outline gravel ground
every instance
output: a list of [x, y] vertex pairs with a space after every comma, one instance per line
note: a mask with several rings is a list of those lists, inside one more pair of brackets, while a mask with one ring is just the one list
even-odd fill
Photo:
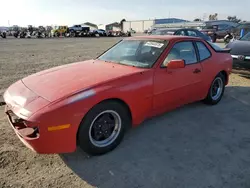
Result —
[[[242, 67], [237, 66], [231, 76], [229, 85], [226, 89], [225, 96], [219, 105], [211, 107], [200, 103], [185, 106], [167, 114], [148, 120], [127, 134], [124, 141], [117, 149], [106, 155], [99, 157], [89, 157], [80, 151], [71, 154], [57, 155], [39, 155], [26, 148], [18, 139], [9, 125], [3, 111], [3, 107], [0, 107], [0, 187], [80, 187], [84, 188], [95, 187], [135, 188], [144, 187], [152, 188], [167, 187], [217, 188], [222, 187], [250, 187], [250, 129], [249, 124], [250, 116], [246, 115], [250, 113], [250, 72]], [[88, 39], [76, 38], [74, 39], [46, 39], [42, 40], [36, 39], [29, 40], [25, 39], [14, 39], [0, 40], [0, 93], [12, 83], [23, 77], [35, 72], [58, 65], [89, 59], [94, 57], [121, 38], [99, 38]]]

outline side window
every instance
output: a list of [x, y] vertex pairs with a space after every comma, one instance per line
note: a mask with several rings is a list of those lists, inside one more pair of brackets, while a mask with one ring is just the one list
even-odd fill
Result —
[[185, 31], [184, 30], [180, 30], [178, 31], [177, 31], [175, 35], [178, 35], [185, 36]]
[[198, 36], [195, 31], [189, 30], [187, 30], [188, 36], [198, 37]]
[[220, 24], [222, 25], [218, 25], [218, 30], [223, 30], [228, 28], [228, 25], [224, 24]]
[[208, 48], [201, 42], [196, 42], [197, 46], [199, 52], [200, 60], [201, 61], [210, 57], [211, 55], [211, 54]]
[[178, 59], [182, 59], [184, 60], [186, 65], [197, 63], [197, 59], [196, 52], [194, 46], [192, 42], [177, 42], [173, 47], [166, 58], [163, 63], [163, 67], [167, 66], [168, 63], [172, 60]]

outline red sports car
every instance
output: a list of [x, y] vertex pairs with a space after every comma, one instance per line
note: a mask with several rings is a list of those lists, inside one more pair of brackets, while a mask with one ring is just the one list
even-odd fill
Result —
[[141, 36], [123, 39], [101, 55], [95, 59], [61, 66], [57, 67], [34, 74], [16, 82], [7, 89], [4, 95], [4, 99], [6, 103], [6, 113], [13, 128], [20, 139], [26, 146], [39, 153], [64, 153], [76, 151], [77, 144], [86, 152], [92, 155], [98, 155], [106, 153], [117, 147], [123, 138], [127, 128], [138, 125], [148, 118], [174, 109], [183, 105], [197, 101], [203, 101], [208, 104], [214, 105], [220, 101], [223, 95], [225, 86], [228, 82], [230, 73], [232, 69], [232, 58], [228, 49], [222, 49], [200, 38], [176, 36]]

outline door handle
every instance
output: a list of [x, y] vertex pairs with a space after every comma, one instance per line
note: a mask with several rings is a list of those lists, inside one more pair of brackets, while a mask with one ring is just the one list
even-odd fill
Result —
[[197, 74], [201, 72], [201, 70], [197, 68], [198, 69], [196, 69], [192, 72], [195, 74]]

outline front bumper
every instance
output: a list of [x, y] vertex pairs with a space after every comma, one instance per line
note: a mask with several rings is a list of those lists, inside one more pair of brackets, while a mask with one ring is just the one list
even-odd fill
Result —
[[[26, 147], [37, 153], [44, 154], [50, 154], [67, 153], [74, 152], [76, 149], [76, 138], [77, 126], [71, 126], [70, 128], [66, 129], [53, 131], [49, 131], [48, 128], [43, 125], [32, 122], [27, 121], [22, 119], [15, 114], [13, 112], [6, 104], [5, 111], [5, 112], [8, 118], [10, 124], [14, 131], [18, 137]], [[14, 122], [13, 117], [15, 117], [21, 121], [15, 121]]]
[[231, 55], [234, 60], [243, 61], [243, 62], [246, 61], [250, 61], [250, 56], [238, 55]]
[[63, 107], [59, 105], [57, 107], [51, 106], [49, 108], [50, 102], [41, 97], [25, 86], [22, 81], [18, 81], [10, 86], [6, 91], [4, 95], [4, 101], [6, 104], [5, 112], [13, 129], [20, 140], [29, 148], [38, 153], [48, 154], [57, 153], [67, 153], [74, 152], [76, 148], [77, 140], [76, 136], [80, 123], [86, 112], [86, 111], [76, 114], [71, 114], [72, 110], [70, 109], [70, 105]]
[[[35, 128], [27, 127], [23, 121], [22, 120], [19, 122], [14, 122], [14, 115], [17, 119], [18, 118], [10, 109], [7, 105], [5, 108], [5, 112], [8, 118], [8, 120], [11, 126], [15, 132], [18, 137], [24, 144], [26, 146], [30, 149], [34, 151], [39, 152], [39, 147], [36, 146], [39, 146], [39, 138], [40, 136], [38, 131], [37, 133]], [[31, 133], [30, 130], [33, 130]]]

